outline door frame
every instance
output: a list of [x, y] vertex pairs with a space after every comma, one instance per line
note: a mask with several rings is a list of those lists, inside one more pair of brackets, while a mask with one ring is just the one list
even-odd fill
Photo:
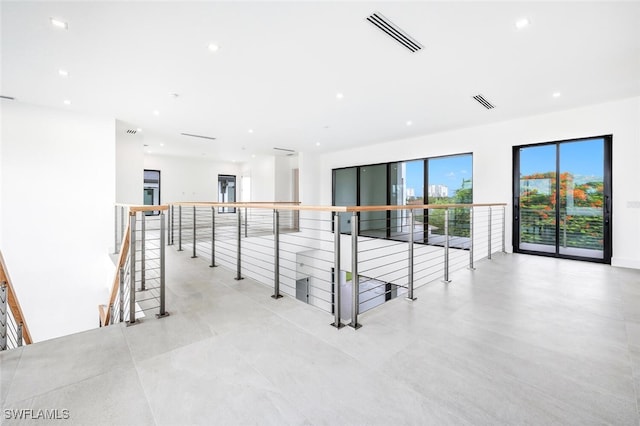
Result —
[[[611, 264], [612, 252], [612, 187], [613, 183], [612, 176], [612, 142], [613, 138], [612, 134], [568, 139], [554, 141], [513, 146], [512, 154], [512, 245], [514, 253], [532, 254], [542, 256], [585, 261], [600, 263]], [[519, 249], [520, 233], [519, 221], [520, 193], [520, 149], [524, 148], [548, 145], [556, 145], [556, 156], [555, 160], [557, 177], [556, 182], [556, 197], [560, 197], [559, 151], [561, 143], [586, 141], [584, 140], [603, 139], [604, 156], [603, 191], [603, 259], [571, 255], [559, 254], [560, 229], [558, 225], [560, 221], [560, 203], [556, 199], [556, 240], [556, 248], [554, 253], [550, 253]]]

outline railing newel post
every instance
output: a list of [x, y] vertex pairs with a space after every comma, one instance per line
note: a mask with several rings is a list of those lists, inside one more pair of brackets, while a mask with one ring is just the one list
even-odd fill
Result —
[[155, 315], [158, 318], [169, 316], [169, 314], [166, 310], [165, 305], [166, 296], [165, 285], [165, 243], [164, 239], [165, 223], [165, 216], [163, 210], [160, 213], [160, 233], [161, 237], [160, 246], [160, 269], [159, 273], [160, 277], [160, 292], [159, 309], [159, 313]]
[[408, 209], [409, 221], [410, 230], [409, 228], [408, 254], [408, 289], [407, 300], [413, 301], [417, 299], [414, 296], [414, 240], [415, 218], [414, 214], [413, 209]]
[[196, 210], [196, 206], [194, 204], [193, 209], [193, 228], [192, 226], [193, 232], [193, 241], [192, 254], [191, 258], [196, 258], [198, 257], [196, 252], [197, 238], [196, 233], [197, 228], [196, 224], [197, 220]]
[[16, 343], [17, 347], [19, 347], [23, 346], [23, 324], [21, 321], [18, 325], [17, 323], [16, 338]]
[[130, 212], [130, 246], [129, 251], [130, 259], [130, 263], [129, 304], [129, 320], [126, 325], [132, 325], [136, 323], [135, 314], [135, 301], [136, 269], [136, 212]]
[[242, 212], [241, 214], [242, 209], [236, 207], [237, 215], [237, 270], [237, 274], [234, 280], [242, 280], [243, 278], [241, 274], [241, 243], [242, 221]]
[[331, 325], [339, 329], [345, 327], [341, 320], [341, 284], [340, 280], [341, 268], [341, 246], [340, 218], [339, 213], [334, 212], [333, 222], [334, 226], [334, 272], [333, 276], [334, 294], [334, 321]]
[[8, 317], [8, 288], [6, 282], [2, 281], [0, 284], [0, 351], [6, 350], [7, 348]]
[[449, 207], [445, 208], [444, 223], [444, 238], [445, 236], [444, 243], [444, 276], [443, 283], [450, 283], [449, 274]]
[[211, 226], [211, 231], [212, 235], [211, 240], [211, 262], [210, 267], [216, 267], [215, 260], [215, 207], [211, 207], [211, 213], [212, 217]]
[[351, 229], [352, 231], [352, 316], [349, 326], [355, 329], [359, 329], [362, 325], [358, 323], [359, 297], [359, 287], [358, 264], [358, 237], [359, 229], [358, 222], [359, 216], [354, 210], [352, 217]]
[[140, 258], [141, 264], [141, 274], [140, 291], [146, 291], [146, 212], [142, 211], [141, 214], [141, 260]]
[[178, 250], [176, 251], [183, 251], [182, 246], [182, 205], [178, 205], [178, 241], [179, 239], [178, 246]]
[[488, 259], [492, 259], [492, 208], [490, 205], [488, 208]]
[[469, 206], [469, 236], [470, 240], [469, 251], [469, 265], [468, 269], [475, 270], [474, 263], [474, 208]]
[[[124, 267], [120, 267], [119, 272], [119, 322], [124, 322], [124, 294], [125, 274]], [[114, 317], [113, 312], [110, 319], [110, 324], [114, 324]]]
[[[280, 275], [280, 266], [279, 262], [280, 258], [279, 237], [280, 237], [279, 227], [280, 221], [280, 214], [278, 210], [274, 209], [273, 213], [274, 227], [274, 293], [271, 297], [275, 299], [284, 297], [279, 293]], [[245, 222], [246, 224], [246, 217]]]

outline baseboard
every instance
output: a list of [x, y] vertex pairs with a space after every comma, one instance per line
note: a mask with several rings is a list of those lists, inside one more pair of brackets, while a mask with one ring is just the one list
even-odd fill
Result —
[[634, 269], [640, 269], [640, 260], [631, 259], [617, 258], [613, 257], [611, 261], [611, 265], [617, 267], [629, 268]]

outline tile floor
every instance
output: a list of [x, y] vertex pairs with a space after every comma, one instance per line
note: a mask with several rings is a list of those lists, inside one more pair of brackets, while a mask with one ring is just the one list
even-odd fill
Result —
[[51, 421], [56, 424], [109, 425], [265, 424], [284, 425], [402, 425], [599, 424], [638, 425], [638, 392], [640, 384], [640, 271], [579, 262], [510, 254], [479, 262], [475, 271], [456, 271], [449, 286], [437, 281], [416, 290], [416, 302], [396, 299], [361, 316], [361, 330], [330, 328], [332, 316], [290, 298], [272, 300], [270, 289], [247, 279], [237, 282], [229, 270], [213, 267], [170, 249], [167, 256], [169, 318], [149, 318], [134, 326], [118, 325], [47, 341], [0, 354], [1, 424], [47, 424], [45, 420], [15, 421], [7, 419], [6, 409], [68, 410], [70, 419]]

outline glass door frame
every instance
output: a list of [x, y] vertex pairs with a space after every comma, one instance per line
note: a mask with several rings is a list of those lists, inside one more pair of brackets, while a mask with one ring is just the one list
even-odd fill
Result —
[[[563, 140], [541, 143], [513, 146], [513, 171], [512, 200], [513, 204], [512, 213], [512, 244], [514, 253], [530, 254], [543, 256], [611, 264], [612, 250], [612, 135], [596, 136]], [[560, 144], [584, 141], [602, 138], [604, 151], [603, 178], [603, 258], [593, 258], [560, 253], [560, 229], [561, 217], [560, 198], [561, 194], [560, 187], [561, 183], [560, 172]], [[555, 190], [556, 198], [555, 221], [556, 225], [555, 234], [555, 252], [551, 253], [530, 250], [520, 249], [519, 245], [520, 237], [520, 152], [522, 148], [536, 147], [545, 145], [555, 145], [556, 156], [555, 160], [556, 168], [556, 186]]]

